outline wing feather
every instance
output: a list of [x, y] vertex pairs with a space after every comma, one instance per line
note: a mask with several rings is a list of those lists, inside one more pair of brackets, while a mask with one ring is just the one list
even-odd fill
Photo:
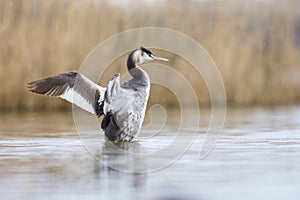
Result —
[[69, 72], [63, 73], [58, 75], [49, 77], [29, 83], [28, 82], [28, 87], [29, 91], [39, 94], [55, 97], [59, 97], [68, 101], [89, 112], [93, 114], [99, 115], [103, 114], [103, 104], [104, 96], [106, 88], [100, 86], [96, 84], [81, 74], [77, 72]]
[[115, 74], [112, 78], [108, 85], [105, 95], [104, 102], [104, 106], [103, 110], [105, 115], [110, 112], [113, 114], [128, 107], [128, 105], [135, 91], [131, 89], [125, 89], [121, 87], [120, 80], [120, 74]]

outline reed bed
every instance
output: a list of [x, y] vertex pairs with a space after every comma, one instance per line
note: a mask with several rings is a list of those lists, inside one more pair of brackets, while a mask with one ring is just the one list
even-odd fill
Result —
[[[41, 110], [63, 109], [70, 108], [65, 102], [30, 94], [25, 87], [27, 82], [43, 77], [66, 71], [77, 70], [83, 60], [95, 46], [112, 35], [128, 29], [149, 26], [165, 27], [180, 31], [188, 35], [203, 45], [216, 63], [222, 75], [224, 82], [229, 105], [278, 105], [299, 103], [300, 99], [300, 58], [299, 54], [300, 42], [300, 23], [299, 4], [297, 0], [279, 1], [158, 1], [153, 3], [138, 1], [132, 1], [119, 5], [108, 1], [84, 0], [0, 0], [0, 79], [1, 83], [0, 98], [0, 111]], [[189, 63], [179, 59], [174, 61], [174, 67], [190, 79], [193, 86], [197, 91], [198, 98], [201, 105], [210, 105], [210, 99], [205, 83], [192, 71], [185, 67]], [[150, 99], [150, 104], [161, 100], [168, 106], [176, 105], [177, 101], [171, 91]], [[162, 94], [165, 89], [160, 87], [154, 87], [151, 93]], [[125, 61], [120, 61], [115, 69], [125, 72], [119, 65], [125, 65]]]

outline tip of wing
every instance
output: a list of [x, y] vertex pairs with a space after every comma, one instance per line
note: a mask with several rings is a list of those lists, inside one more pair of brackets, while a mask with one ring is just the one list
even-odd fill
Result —
[[57, 85], [51, 84], [51, 82], [43, 80], [40, 80], [28, 83], [27, 84], [27, 89], [32, 92], [34, 93], [51, 96], [55, 96], [55, 97], [59, 96], [64, 93], [67, 88], [67, 85]]

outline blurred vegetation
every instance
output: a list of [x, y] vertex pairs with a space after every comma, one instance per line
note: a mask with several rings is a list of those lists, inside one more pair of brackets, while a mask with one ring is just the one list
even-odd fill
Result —
[[[31, 94], [24, 88], [27, 82], [47, 76], [78, 69], [82, 61], [95, 46], [112, 35], [133, 28], [149, 26], [165, 27], [181, 31], [194, 39], [205, 47], [219, 68], [225, 84], [228, 103], [232, 105], [271, 105], [300, 103], [300, 53], [300, 5], [297, 0], [249, 1], [179, 1], [175, 0], [165, 1], [126, 1], [118, 6], [116, 2], [89, 0], [0, 0], [0, 79], [1, 83], [0, 98], [0, 111], [52, 109], [64, 109], [70, 107], [63, 101]], [[209, 105], [209, 96], [204, 82], [199, 82], [199, 77], [193, 77], [194, 72], [184, 72], [186, 61], [179, 60], [173, 65], [190, 78], [194, 88], [197, 88], [199, 101], [203, 105]], [[159, 96], [168, 105], [172, 105], [176, 100], [170, 91]], [[161, 87], [153, 87], [152, 93], [162, 93]], [[123, 57], [121, 73], [125, 72], [125, 57]], [[152, 96], [150, 103], [160, 101]]]

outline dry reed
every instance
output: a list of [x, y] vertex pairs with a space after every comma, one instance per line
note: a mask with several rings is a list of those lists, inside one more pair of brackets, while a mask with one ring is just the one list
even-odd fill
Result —
[[[131, 28], [150, 26], [166, 27], [180, 31], [192, 37], [205, 47], [217, 64], [224, 80], [228, 102], [232, 105], [266, 105], [299, 103], [300, 99], [299, 81], [300, 69], [299, 49], [300, 25], [299, 5], [296, 0], [263, 2], [257, 1], [209, 1], [205, 2], [189, 1], [158, 1], [152, 4], [134, 1], [129, 1], [129, 4], [118, 6], [107, 1], [83, 0], [0, 0], [0, 79], [1, 83], [0, 98], [0, 111], [9, 110], [30, 110], [64, 108], [69, 107], [62, 101], [57, 101], [28, 93], [25, 88], [26, 82], [65, 71], [77, 70], [83, 60], [92, 48], [105, 39], [112, 35]], [[194, 88], [197, 88], [199, 101], [204, 105], [210, 102], [206, 86], [198, 78], [193, 71], [184, 71], [186, 62], [182, 60], [176, 60], [173, 65], [183, 74], [190, 77]], [[177, 102], [172, 94], [166, 93], [162, 100], [167, 105], [172, 105]], [[163, 88], [155, 87], [151, 92], [159, 94], [163, 92]], [[156, 98], [151, 98], [149, 103], [158, 102]]]

